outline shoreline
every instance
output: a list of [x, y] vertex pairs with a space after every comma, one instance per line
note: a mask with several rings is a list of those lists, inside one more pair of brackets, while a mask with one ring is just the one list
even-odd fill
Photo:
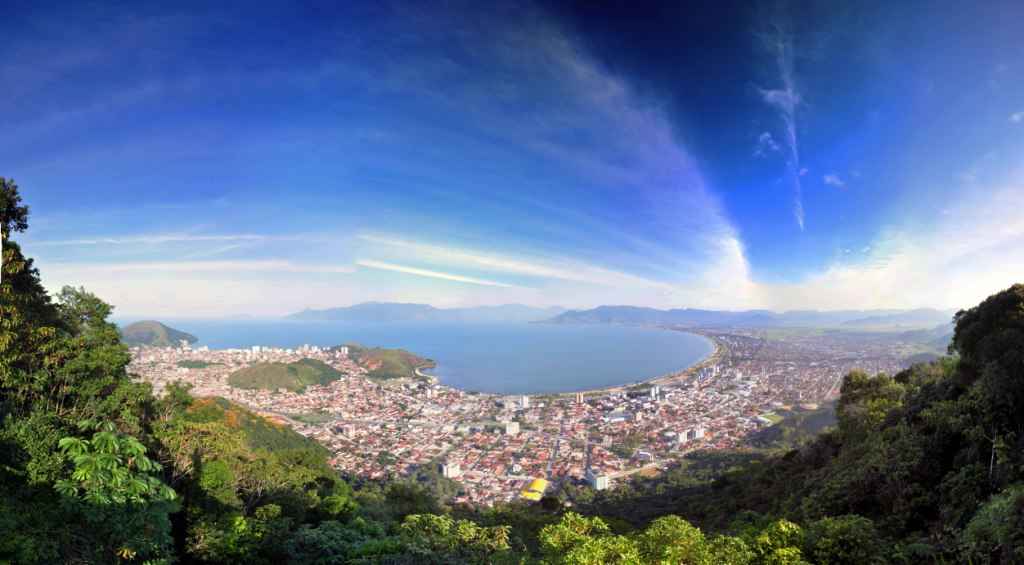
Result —
[[702, 337], [712, 343], [712, 351], [700, 360], [685, 368], [676, 371], [627, 384], [557, 393], [527, 394], [528, 396], [549, 397], [557, 397], [574, 396], [581, 393], [585, 396], [590, 395], [604, 395], [628, 390], [633, 387], [649, 385], [664, 385], [687, 380], [697, 371], [707, 366], [717, 362], [724, 349], [717, 339], [689, 329], [660, 326], [641, 326], [660, 329], [667, 331], [676, 331]]
[[581, 393], [585, 396], [602, 395], [625, 391], [633, 387], [649, 385], [662, 385], [687, 380], [697, 371], [718, 361], [725, 348], [718, 340], [693, 329], [662, 326], [641, 326], [636, 327], [680, 332], [702, 337], [710, 342], [712, 346], [711, 351], [699, 360], [685, 368], [625, 384], [594, 388], [588, 388], [562, 392], [520, 393], [504, 393], [470, 390], [446, 384], [436, 375], [422, 373], [417, 369], [416, 376], [432, 379], [432, 383], [468, 394], [479, 394], [497, 397], [520, 396], [563, 398], [574, 396]]

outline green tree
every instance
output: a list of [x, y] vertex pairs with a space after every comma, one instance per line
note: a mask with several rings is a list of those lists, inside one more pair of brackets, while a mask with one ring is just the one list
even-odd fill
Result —
[[134, 437], [118, 434], [111, 422], [100, 424], [84, 420], [79, 426], [82, 430], [95, 430], [89, 439], [70, 436], [60, 439], [59, 449], [71, 459], [73, 465], [69, 478], [57, 480], [55, 489], [66, 498], [67, 505], [87, 521], [95, 537], [102, 539], [100, 555], [106, 560], [164, 557], [168, 554], [171, 544], [169, 515], [175, 508], [176, 493], [159, 479], [160, 465], [147, 457], [146, 448]]
[[903, 394], [903, 386], [887, 375], [881, 374], [872, 377], [861, 371], [854, 370], [845, 376], [841, 386], [841, 395], [836, 407], [839, 431], [847, 441], [859, 441], [878, 428], [890, 411], [900, 405]]
[[814, 563], [824, 565], [856, 565], [876, 563], [881, 559], [880, 551], [883, 545], [877, 533], [874, 523], [866, 518], [854, 515], [823, 518], [808, 526], [805, 547], [806, 556]]
[[962, 533], [961, 542], [964, 558], [973, 562], [981, 563], [985, 562], [1007, 564], [1024, 562], [1024, 485], [1014, 485], [1003, 492], [995, 495], [983, 505]]

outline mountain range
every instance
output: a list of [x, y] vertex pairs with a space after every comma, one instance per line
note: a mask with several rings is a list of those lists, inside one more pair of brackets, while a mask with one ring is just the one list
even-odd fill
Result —
[[859, 310], [825, 311], [800, 310], [781, 312], [774, 312], [765, 310], [729, 311], [693, 309], [680, 309], [662, 310], [651, 308], [628, 306], [601, 306], [587, 310], [568, 310], [550, 319], [550, 323], [566, 324], [571, 323], [602, 323], [647, 324], [690, 326], [767, 327], [824, 327], [861, 330], [929, 328], [951, 323], [953, 312], [933, 309], [893, 310]]
[[425, 304], [377, 302], [367, 302], [350, 306], [315, 310], [309, 309], [287, 316], [290, 320], [320, 320], [362, 322], [399, 322], [420, 321], [443, 322], [530, 322], [548, 320], [564, 312], [562, 307], [539, 308], [516, 304], [460, 308], [438, 308]]

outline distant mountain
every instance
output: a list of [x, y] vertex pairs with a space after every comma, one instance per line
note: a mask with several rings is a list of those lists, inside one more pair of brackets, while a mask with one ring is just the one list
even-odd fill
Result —
[[517, 304], [463, 308], [441, 309], [426, 304], [367, 302], [351, 306], [317, 310], [306, 310], [287, 316], [288, 319], [301, 320], [321, 320], [363, 322], [397, 322], [420, 321], [466, 322], [528, 322], [546, 320], [563, 312], [562, 307], [538, 308]]
[[934, 309], [916, 309], [901, 312], [877, 314], [844, 322], [842, 325], [868, 328], [873, 327], [932, 327], [942, 324], [951, 324], [953, 313]]
[[938, 352], [945, 352], [952, 339], [955, 325], [950, 321], [931, 328], [909, 330], [902, 333], [901, 338], [906, 341], [916, 342], [933, 349]]
[[196, 336], [169, 327], [157, 321], [148, 320], [132, 323], [121, 330], [123, 342], [130, 346], [144, 345], [158, 347], [177, 347], [183, 340], [190, 344], [199, 340]]
[[625, 306], [602, 306], [588, 310], [569, 310], [547, 321], [553, 323], [612, 323], [723, 327], [832, 327], [852, 329], [877, 329], [930, 328], [950, 320], [953, 313], [930, 309], [910, 310], [871, 310], [818, 311], [798, 310], [779, 313], [765, 310], [729, 311], [686, 309], [661, 310], [652, 308]]

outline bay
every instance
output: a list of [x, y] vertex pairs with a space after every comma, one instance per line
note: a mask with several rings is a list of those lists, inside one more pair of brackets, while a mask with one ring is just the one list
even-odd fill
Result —
[[684, 369], [707, 357], [713, 350], [713, 344], [703, 336], [661, 329], [610, 325], [567, 325], [520, 323], [443, 323], [431, 322], [363, 323], [319, 321], [251, 320], [213, 321], [212, 320], [165, 320], [170, 326], [197, 336], [200, 340], [195, 346], [207, 345], [211, 348], [246, 348], [256, 345], [291, 348], [303, 345], [333, 346], [348, 343], [391, 348], [401, 348], [436, 361], [438, 366], [431, 372], [444, 384], [464, 390], [506, 394], [534, 394], [568, 392], [630, 384]]

